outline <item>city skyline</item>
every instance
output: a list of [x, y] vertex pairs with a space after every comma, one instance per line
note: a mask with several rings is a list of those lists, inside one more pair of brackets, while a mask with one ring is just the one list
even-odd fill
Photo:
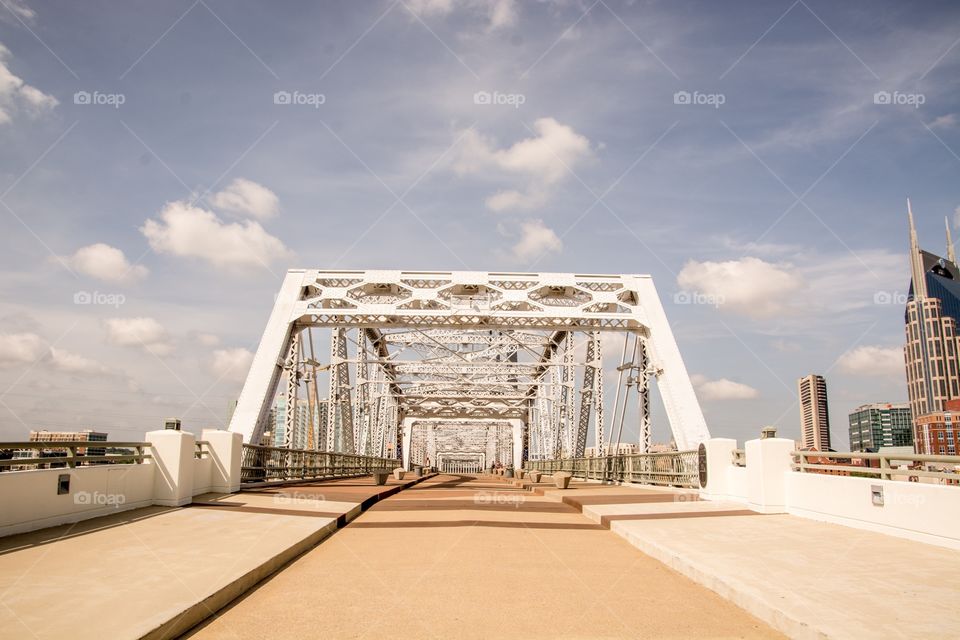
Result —
[[[920, 238], [943, 238], [943, 216], [956, 226], [960, 104], [956, 98], [958, 9], [948, 3], [823, 5], [808, 3], [723, 8], [701, 3], [695, 15], [654, 5], [558, 2], [520, 4], [414, 2], [329, 3], [322, 8], [250, 7], [212, 1], [87, 12], [65, 2], [5, 2], [0, 21], [0, 201], [5, 223], [0, 328], [1, 431], [9, 440], [35, 429], [96, 428], [122, 440], [177, 414], [188, 429], [224, 425], [287, 267], [507, 270], [652, 274], [713, 434], [745, 439], [774, 423], [786, 438], [800, 436], [794, 380], [809, 371], [822, 372], [829, 381], [834, 425], [861, 404], [907, 400], [901, 348], [909, 274], [904, 200], [912, 197]], [[669, 440], [662, 411], [654, 404], [654, 440]]]

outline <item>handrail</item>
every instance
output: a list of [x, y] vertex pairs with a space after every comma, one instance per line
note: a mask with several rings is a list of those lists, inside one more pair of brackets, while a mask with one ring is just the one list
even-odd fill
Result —
[[[152, 444], [148, 442], [75, 441], [28, 441], [26, 442], [0, 442], [0, 451], [12, 451], [15, 457], [0, 459], [0, 470], [20, 471], [33, 470], [19, 467], [44, 468], [57, 468], [52, 465], [65, 465], [68, 469], [93, 464], [141, 464], [152, 456], [143, 451]], [[16, 457], [16, 454], [29, 450], [42, 453], [33, 457]], [[116, 449], [136, 450], [128, 453], [116, 453]], [[43, 451], [54, 452], [62, 455], [42, 455]], [[93, 456], [90, 451], [98, 452]], [[82, 449], [84, 453], [77, 453]]]
[[[832, 472], [838, 475], [847, 475], [854, 474], [870, 476], [885, 480], [905, 480], [916, 482], [921, 478], [934, 478], [940, 480], [942, 484], [960, 485], [960, 456], [902, 453], [880, 453], [801, 451], [792, 452], [793, 461], [792, 470], [802, 473], [819, 473]], [[851, 463], [856, 459], [865, 461], [878, 461], [878, 466]], [[906, 468], [891, 465], [896, 461], [908, 461]], [[818, 458], [827, 462], [818, 462]]]
[[744, 449], [735, 449], [731, 451], [732, 457], [732, 465], [740, 467], [746, 467], [746, 458]]
[[540, 471], [548, 474], [559, 471], [570, 472], [574, 478], [581, 477], [587, 480], [616, 481], [661, 486], [696, 488], [698, 483], [697, 451], [692, 451], [638, 454], [628, 454], [587, 458], [547, 460], [530, 460], [525, 463], [525, 468]]
[[244, 444], [241, 468], [241, 482], [248, 485], [277, 483], [315, 479], [350, 477], [370, 474], [375, 471], [389, 471], [399, 466], [400, 461], [392, 458], [382, 458], [362, 455]]

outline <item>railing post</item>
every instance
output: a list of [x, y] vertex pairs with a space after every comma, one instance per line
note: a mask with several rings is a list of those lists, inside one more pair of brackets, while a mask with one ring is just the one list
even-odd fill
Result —
[[212, 492], [229, 493], [238, 491], [241, 483], [242, 441], [242, 434], [223, 430], [203, 429], [201, 438], [208, 443], [207, 448], [212, 461], [210, 486]]
[[152, 463], [156, 466], [154, 477], [154, 504], [166, 506], [181, 506], [190, 502], [193, 496], [194, 476], [195, 436], [189, 432], [169, 430], [158, 430], [146, 433], [146, 439], [151, 442]]

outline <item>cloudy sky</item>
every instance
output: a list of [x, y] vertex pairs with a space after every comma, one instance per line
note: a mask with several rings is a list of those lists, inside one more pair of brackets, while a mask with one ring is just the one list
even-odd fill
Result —
[[285, 269], [297, 267], [506, 270], [651, 273], [659, 289], [714, 434], [744, 439], [770, 423], [797, 437], [796, 378], [813, 371], [827, 375], [836, 448], [846, 448], [846, 414], [859, 403], [906, 399], [901, 359], [903, 299], [908, 280], [905, 198], [911, 197], [923, 243], [939, 252], [944, 248], [944, 220], [960, 218], [960, 6], [951, 2], [625, 2], [621, 0], [384, 0], [329, 2], [0, 0], [0, 438], [23, 438], [29, 428], [102, 428], [115, 439], [137, 437], [169, 415], [183, 416], [188, 429], [225, 424]]

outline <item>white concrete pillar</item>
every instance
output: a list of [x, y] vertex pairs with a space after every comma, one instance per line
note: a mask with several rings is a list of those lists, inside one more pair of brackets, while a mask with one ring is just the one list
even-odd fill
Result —
[[522, 454], [523, 456], [523, 421], [519, 419], [511, 419], [509, 421], [511, 425], [513, 434], [513, 465], [515, 469], [519, 469], [523, 467]]
[[707, 500], [719, 500], [726, 499], [731, 493], [729, 471], [733, 464], [732, 453], [736, 448], [736, 440], [727, 438], [712, 438], [703, 442], [706, 450], [707, 462], [707, 486], [700, 489], [700, 497]]
[[145, 439], [151, 443], [151, 462], [157, 466], [154, 476], [154, 504], [166, 506], [181, 506], [191, 502], [194, 488], [194, 478], [195, 436], [187, 432], [172, 430], [158, 430], [146, 433]]
[[791, 472], [792, 454], [796, 447], [793, 440], [781, 438], [766, 438], [746, 441], [745, 448], [747, 479], [747, 502], [750, 509], [763, 513], [786, 513], [786, 473]]
[[242, 445], [243, 443], [242, 434], [223, 430], [203, 429], [201, 439], [209, 443], [208, 448], [212, 462], [211, 466], [210, 491], [220, 493], [231, 493], [239, 490], [241, 482]]
[[403, 458], [401, 463], [404, 470], [410, 470], [412, 435], [412, 429], [413, 419], [409, 418], [405, 418], [402, 423], [403, 437]]

